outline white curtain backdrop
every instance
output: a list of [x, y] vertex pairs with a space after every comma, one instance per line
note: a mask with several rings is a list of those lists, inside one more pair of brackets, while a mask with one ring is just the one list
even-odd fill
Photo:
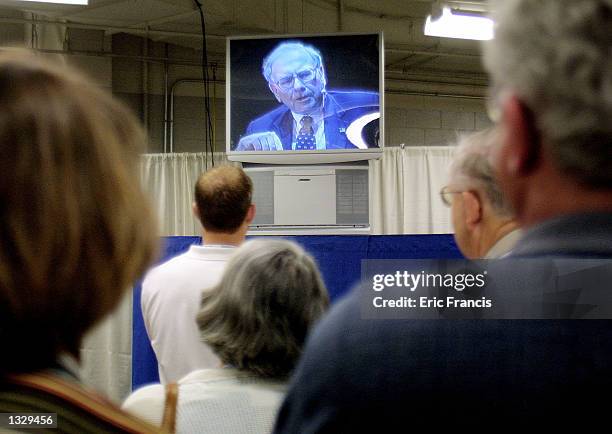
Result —
[[[141, 165], [141, 176], [142, 184], [150, 197], [157, 215], [162, 236], [177, 235], [201, 235], [200, 225], [193, 215], [191, 206], [193, 199], [195, 182], [201, 173], [205, 172], [207, 168], [205, 153], [174, 153], [172, 154], [149, 154], [142, 156]], [[224, 153], [214, 153], [215, 166], [224, 164], [241, 165], [228, 161]]]
[[449, 209], [444, 206], [439, 197], [439, 191], [446, 183], [448, 166], [451, 160], [454, 147], [393, 147], [384, 149], [383, 159], [370, 161], [370, 204], [371, 208], [370, 221], [372, 234], [428, 234], [452, 232]]
[[[446, 173], [453, 151], [453, 147], [391, 147], [384, 149], [383, 159], [370, 161], [370, 201], [372, 234], [426, 234], [451, 232], [449, 210], [443, 206], [437, 194], [446, 181]], [[179, 154], [155, 154], [143, 155], [141, 163], [141, 177], [143, 185], [150, 196], [159, 219], [162, 235], [200, 235], [200, 227], [191, 210], [194, 186], [199, 174], [207, 169], [205, 153], [183, 153]], [[118, 402], [124, 399], [131, 390], [132, 295], [130, 291], [115, 313], [87, 336], [82, 349], [82, 376], [84, 381]], [[223, 153], [215, 153], [215, 165], [230, 164]]]
[[121, 403], [126, 396], [131, 392], [132, 318], [132, 291], [128, 290], [117, 309], [108, 317], [98, 325], [85, 337], [81, 350], [81, 378], [85, 384], [97, 390], [117, 403]]
[[[450, 214], [440, 201], [438, 193], [446, 181], [446, 173], [454, 147], [391, 147], [384, 149], [383, 159], [370, 161], [370, 197], [371, 213], [370, 222], [373, 234], [410, 234], [451, 233]], [[206, 158], [204, 153], [182, 153], [180, 154], [151, 154], [142, 156], [141, 175], [143, 184], [150, 196], [159, 219], [162, 235], [200, 235], [200, 225], [192, 214], [193, 189], [198, 176], [206, 170]], [[229, 162], [223, 153], [215, 153], [215, 164], [241, 164]]]

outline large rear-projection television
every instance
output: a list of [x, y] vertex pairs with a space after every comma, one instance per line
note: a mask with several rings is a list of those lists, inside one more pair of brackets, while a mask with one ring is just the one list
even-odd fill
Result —
[[311, 164], [344, 162], [380, 158], [384, 141], [383, 114], [384, 77], [383, 42], [382, 33], [370, 34], [344, 34], [304, 36], [231, 37], [227, 42], [226, 111], [226, 138], [228, 159], [235, 161], [274, 164]]

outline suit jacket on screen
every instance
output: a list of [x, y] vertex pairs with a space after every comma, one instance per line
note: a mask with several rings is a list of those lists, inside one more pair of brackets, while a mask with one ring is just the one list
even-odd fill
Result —
[[[350, 123], [359, 117], [379, 110], [379, 96], [377, 92], [354, 91], [350, 92], [340, 91], [330, 91], [326, 93], [324, 108], [324, 125], [326, 144], [326, 149], [352, 149], [356, 147], [346, 138], [346, 130]], [[247, 127], [246, 135], [264, 132], [275, 132], [281, 141], [284, 150], [292, 150], [293, 128], [293, 117], [289, 109], [284, 104], [254, 120]]]

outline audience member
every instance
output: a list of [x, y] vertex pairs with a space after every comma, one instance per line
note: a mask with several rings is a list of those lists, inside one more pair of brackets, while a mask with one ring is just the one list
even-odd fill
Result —
[[[178, 406], [176, 410], [176, 432], [189, 433], [214, 433], [253, 434], [270, 432], [286, 389], [285, 382], [300, 355], [309, 328], [322, 315], [329, 303], [327, 292], [313, 259], [296, 244], [282, 240], [252, 240], [240, 247], [230, 261], [220, 283], [203, 294], [197, 321], [204, 342], [213, 349], [222, 362], [223, 368], [196, 370], [178, 381]], [[160, 426], [166, 400], [164, 387], [159, 384], [139, 389], [127, 399], [123, 407]]]
[[156, 250], [156, 229], [146, 197], [139, 187], [136, 164], [138, 156], [144, 147], [144, 137], [134, 117], [116, 101], [67, 67], [48, 63], [41, 58], [18, 50], [0, 52], [0, 288], [0, 340], [4, 348], [0, 363], [0, 413], [57, 413], [55, 432], [85, 433], [114, 432], [157, 432], [155, 428], [130, 416], [100, 396], [81, 387], [78, 378], [79, 349], [84, 334], [115, 308], [125, 291], [150, 263]]
[[203, 289], [212, 287], [218, 283], [229, 259], [236, 247], [244, 241], [248, 227], [255, 214], [255, 207], [252, 203], [252, 182], [241, 168], [229, 166], [223, 166], [209, 170], [200, 176], [195, 186], [195, 200], [193, 204], [193, 212], [202, 224], [203, 245], [192, 245], [188, 251], [151, 270], [145, 278], [142, 286], [141, 305], [146, 329], [157, 358], [161, 384], [175, 382], [193, 370], [218, 366], [219, 360], [208, 346], [201, 344], [195, 318]]
[[493, 259], [507, 255], [519, 239], [521, 232], [510, 208], [506, 202], [494, 177], [493, 169], [489, 161], [490, 152], [499, 135], [495, 129], [491, 129], [471, 134], [461, 139], [450, 167], [449, 184], [442, 189], [440, 193], [443, 203], [450, 207], [455, 240], [464, 256], [471, 259]]
[[[401, 423], [408, 429], [425, 426], [441, 431], [465, 426], [474, 431], [556, 429], [578, 428], [583, 431], [607, 425], [607, 402], [604, 398], [612, 386], [612, 323], [608, 320], [361, 320], [360, 291], [339, 302], [312, 333], [275, 426], [278, 433], [348, 432], [394, 432]], [[485, 49], [485, 65], [491, 74], [502, 137], [492, 157], [502, 191], [526, 232], [510, 256], [522, 258], [560, 257], [567, 258], [610, 258], [612, 254], [612, 81], [612, 2], [608, 0], [508, 0], [493, 2], [497, 24], [495, 38]], [[592, 286], [576, 286], [560, 296], [566, 301], [555, 306], [540, 303], [542, 309], [559, 308], [566, 312], [590, 306], [577, 304], [611, 280], [610, 267], [601, 267], [601, 278]]]

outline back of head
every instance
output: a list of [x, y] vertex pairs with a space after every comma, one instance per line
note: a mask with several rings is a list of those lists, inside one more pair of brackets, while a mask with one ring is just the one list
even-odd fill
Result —
[[133, 116], [110, 97], [68, 68], [55, 66], [24, 52], [2, 52], [0, 58], [0, 221], [0, 339], [7, 348], [0, 360], [0, 373], [37, 370], [49, 366], [61, 351], [77, 355], [83, 334], [118, 303], [121, 295], [146, 267], [154, 254], [156, 232], [146, 199], [139, 186], [136, 167], [137, 157], [143, 146], [143, 136]]
[[213, 232], [226, 233], [233, 233], [241, 227], [251, 204], [253, 187], [250, 179], [241, 168], [230, 166], [222, 166], [212, 169], [201, 175], [196, 183], [195, 190], [195, 200], [201, 222], [205, 230]]
[[239, 369], [250, 371], [262, 377], [285, 378], [292, 370], [299, 357], [309, 329], [327, 308], [329, 301], [326, 289], [313, 259], [296, 244], [285, 240], [251, 240], [241, 246], [229, 262], [220, 284], [203, 295], [202, 306], [197, 319], [204, 341], [211, 346], [223, 362]]
[[610, 150], [612, 139], [612, 64], [610, 53], [612, 42], [612, 0], [497, 0], [492, 3], [497, 24], [494, 40], [485, 44], [485, 65], [492, 76], [494, 89], [498, 95], [506, 91], [516, 94], [531, 112], [538, 130], [560, 172], [569, 175], [580, 184], [592, 188], [612, 189], [612, 154]]
[[500, 217], [512, 217], [512, 212], [495, 178], [494, 170], [490, 160], [491, 152], [497, 142], [499, 133], [496, 127], [491, 128], [466, 135], [460, 139], [451, 164], [449, 177], [450, 183], [455, 189], [464, 190], [474, 189], [480, 191], [490, 206], [494, 214]]

